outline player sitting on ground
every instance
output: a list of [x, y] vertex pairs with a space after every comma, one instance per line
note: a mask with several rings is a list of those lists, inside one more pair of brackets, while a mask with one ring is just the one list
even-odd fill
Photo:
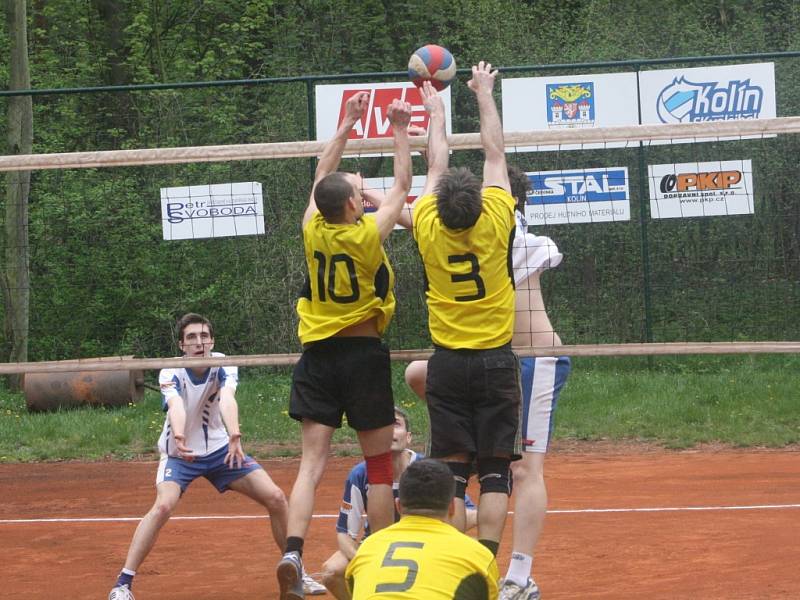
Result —
[[[166, 524], [185, 490], [196, 478], [205, 477], [222, 493], [230, 489], [248, 496], [266, 508], [270, 515], [270, 524], [275, 542], [282, 550], [286, 540], [287, 504], [284, 494], [255, 460], [243, 452], [235, 393], [238, 381], [237, 366], [222, 367], [180, 368], [162, 369], [159, 376], [163, 407], [167, 414], [158, 444], [161, 457], [156, 476], [156, 499], [153, 506], [140, 522], [133, 537], [124, 566], [108, 600], [133, 600], [132, 587], [134, 575], [152, 548], [162, 527]], [[200, 315], [189, 313], [180, 318], [177, 325], [178, 345], [187, 358], [223, 356], [212, 352], [215, 340], [211, 323]]]
[[453, 514], [455, 483], [452, 474], [446, 465], [434, 459], [421, 459], [409, 465], [400, 480], [397, 504], [401, 517], [399, 522], [366, 538], [347, 567], [346, 576], [347, 586], [353, 600], [363, 600], [385, 596], [397, 600], [405, 599], [414, 600], [492, 600], [497, 598], [498, 569], [493, 554], [484, 546], [447, 523], [448, 516]]
[[303, 545], [313, 512], [315, 491], [325, 469], [332, 435], [346, 413], [348, 424], [356, 430], [365, 459], [369, 484], [369, 519], [374, 531], [393, 523], [392, 463], [391, 446], [395, 418], [388, 347], [379, 339], [394, 313], [393, 274], [381, 243], [391, 232], [406, 201], [412, 178], [407, 128], [411, 117], [410, 104], [397, 100], [387, 109], [394, 136], [394, 184], [374, 215], [364, 216], [360, 175], [336, 172], [350, 131], [366, 110], [370, 95], [364, 91], [347, 100], [345, 116], [333, 139], [325, 147], [316, 171], [311, 197], [303, 218], [303, 240], [309, 277], [305, 291], [298, 302], [299, 335], [304, 351], [294, 370], [289, 415], [302, 422], [302, 459], [290, 499], [287, 544], [277, 570], [281, 600], [304, 598], [301, 582]]
[[[358, 540], [363, 530], [364, 538], [370, 535], [369, 522], [364, 518], [367, 502], [367, 491], [366, 464], [362, 461], [351, 470], [346, 481], [340, 513], [336, 526], [339, 549], [323, 564], [323, 582], [330, 592], [339, 600], [345, 600], [350, 597], [346, 589], [344, 575], [347, 565], [358, 549]], [[397, 483], [409, 464], [424, 457], [410, 449], [411, 435], [408, 413], [400, 407], [395, 407], [395, 420], [392, 450], [394, 480], [393, 489], [397, 493]], [[467, 508], [466, 512], [467, 528], [473, 527], [476, 523], [476, 509], [467, 495]]]

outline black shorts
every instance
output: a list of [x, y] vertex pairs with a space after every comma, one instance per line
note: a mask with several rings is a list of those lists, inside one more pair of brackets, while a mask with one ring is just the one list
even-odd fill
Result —
[[342, 426], [342, 415], [346, 414], [349, 425], [358, 432], [380, 428], [394, 423], [394, 406], [392, 389], [389, 348], [378, 338], [366, 337], [333, 337], [312, 344], [305, 349], [294, 369], [289, 409], [289, 416], [300, 421], [306, 418], [337, 429]]
[[509, 345], [489, 350], [451, 350], [437, 347], [428, 364], [426, 392], [430, 421], [429, 457], [441, 458], [466, 452], [471, 458], [509, 456], [514, 460], [521, 458], [520, 418], [521, 394], [518, 359]]

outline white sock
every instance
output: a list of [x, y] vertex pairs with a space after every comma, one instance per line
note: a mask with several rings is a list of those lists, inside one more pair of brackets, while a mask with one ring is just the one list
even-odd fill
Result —
[[519, 552], [513, 552], [511, 558], [508, 571], [506, 575], [505, 579], [513, 582], [522, 587], [526, 586], [532, 570], [533, 557]]
[[136, 571], [125, 568], [124, 567], [121, 571], [121, 572], [131, 576], [135, 576], [136, 575]]

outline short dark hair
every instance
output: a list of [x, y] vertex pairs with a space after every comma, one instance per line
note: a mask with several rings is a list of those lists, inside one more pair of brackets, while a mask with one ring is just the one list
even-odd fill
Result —
[[178, 341], [182, 343], [185, 328], [190, 325], [198, 323], [206, 325], [212, 338], [214, 337], [214, 333], [212, 324], [207, 318], [195, 313], [187, 313], [180, 318], [177, 323], [176, 328]]
[[530, 180], [527, 174], [522, 170], [515, 166], [508, 166], [508, 174], [511, 190], [511, 194], [517, 202], [516, 209], [524, 214], [524, 209], [527, 199], [527, 192], [531, 189]]
[[337, 220], [342, 218], [346, 201], [353, 196], [353, 185], [344, 172], [335, 172], [327, 175], [318, 182], [314, 190], [314, 200], [319, 211], [327, 221]]
[[435, 192], [437, 199], [437, 210], [444, 225], [451, 229], [460, 229], [472, 227], [479, 218], [482, 209], [481, 180], [466, 168], [461, 167], [450, 169], [442, 175], [436, 185]]
[[407, 411], [399, 406], [395, 405], [394, 412], [400, 415], [404, 421], [407, 432], [411, 432], [410, 417]]
[[400, 478], [398, 498], [404, 513], [413, 514], [446, 514], [455, 493], [455, 480], [449, 467], [442, 462], [434, 459], [427, 458], [415, 461], [410, 464]]

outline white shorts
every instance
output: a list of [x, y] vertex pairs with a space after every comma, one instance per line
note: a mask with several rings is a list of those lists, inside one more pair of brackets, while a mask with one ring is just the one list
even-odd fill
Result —
[[546, 453], [553, 428], [553, 418], [558, 398], [571, 370], [571, 363], [568, 356], [560, 357], [529, 357], [520, 359], [522, 387], [522, 407], [521, 430], [523, 451], [530, 452]]

